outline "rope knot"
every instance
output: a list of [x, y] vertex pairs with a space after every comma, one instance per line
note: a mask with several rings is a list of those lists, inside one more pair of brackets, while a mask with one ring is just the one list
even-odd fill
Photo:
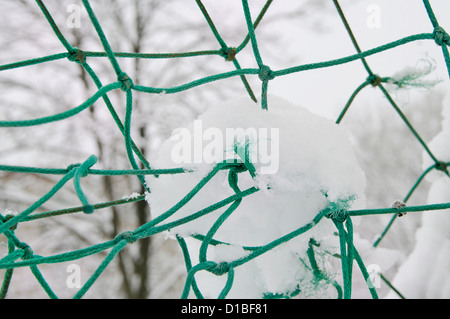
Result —
[[227, 262], [223, 262], [218, 264], [217, 264], [213, 267], [211, 267], [208, 271], [218, 276], [220, 276], [228, 272], [230, 268], [229, 264]]
[[74, 168], [79, 172], [81, 178], [82, 177], [87, 177], [89, 173], [89, 167], [85, 167], [80, 164], [77, 164], [73, 165], [73, 167]]
[[23, 242], [20, 242], [17, 246], [18, 248], [23, 250], [24, 253], [22, 257], [23, 260], [32, 258], [32, 257], [34, 253], [30, 246], [27, 244]]
[[447, 171], [447, 163], [443, 162], [439, 162], [435, 164], [435, 168], [438, 170], [445, 172]]
[[381, 84], [382, 80], [380, 76], [373, 74], [372, 74], [367, 77], [367, 81], [374, 87], [379, 86], [377, 85]]
[[77, 194], [83, 205], [82, 209], [84, 213], [89, 214], [94, 213], [94, 206], [90, 205], [88, 201], [81, 188], [80, 179], [89, 175], [89, 169], [97, 162], [97, 158], [95, 155], [91, 155], [87, 160], [80, 165], [74, 165], [72, 169], [74, 169], [74, 182], [75, 190]]
[[97, 162], [97, 158], [95, 155], [91, 155], [84, 163], [80, 163], [70, 164], [67, 168], [68, 172], [74, 169], [76, 170], [76, 174], [80, 174], [80, 177], [85, 177], [89, 175], [89, 169]]
[[93, 206], [89, 204], [85, 204], [87, 205], [83, 205], [82, 209], [85, 214], [91, 214], [93, 213], [95, 209], [94, 206]]
[[[11, 212], [8, 212], [5, 216], [5, 222], [6, 222], [16, 216]], [[18, 224], [16, 224], [12, 226], [8, 229], [11, 231], [15, 231], [17, 228]]]
[[138, 238], [137, 238], [133, 232], [129, 231], [125, 231], [125, 232], [119, 234], [115, 237], [115, 241], [119, 242], [123, 240], [125, 240], [130, 244], [131, 244], [137, 241]]
[[69, 164], [71, 165], [67, 166], [67, 170], [70, 171], [74, 169], [78, 169], [81, 165], [80, 163], [77, 163], [73, 164]]
[[84, 177], [88, 176], [89, 172], [89, 168], [84, 167], [83, 168], [81, 163], [77, 163], [73, 164], [70, 164], [67, 168], [68, 171], [75, 170], [80, 174], [80, 177]]
[[434, 39], [437, 45], [438, 44], [440, 46], [445, 45], [443, 44], [450, 45], [450, 37], [448, 33], [440, 26], [437, 26], [434, 30], [433, 35], [434, 33]]
[[133, 87], [133, 82], [129, 76], [125, 73], [123, 72], [118, 75], [118, 82], [119, 80], [122, 84], [121, 89], [126, 92], [127, 91]]
[[341, 223], [345, 222], [349, 215], [348, 211], [344, 209], [339, 209], [341, 210], [336, 210], [332, 211], [327, 215], [325, 216], [337, 222]]
[[[406, 207], [406, 205], [403, 201], [399, 200], [396, 200], [392, 205], [392, 207], [398, 209]], [[406, 212], [400, 212], [396, 215], [398, 215], [398, 217], [402, 217], [402, 216], [406, 215]]]
[[222, 57], [224, 57], [226, 61], [233, 61], [235, 58], [236, 52], [237, 54], [237, 49], [233, 47], [224, 47], [222, 48], [221, 49]]
[[77, 48], [74, 48], [74, 51], [70, 52], [68, 57], [67, 57], [69, 61], [79, 63], [77, 64], [82, 64], [86, 62], [86, 54], [81, 50]]
[[271, 69], [267, 65], [263, 65], [260, 69], [259, 76], [260, 80], [263, 81], [271, 80], [275, 78], [275, 77]]

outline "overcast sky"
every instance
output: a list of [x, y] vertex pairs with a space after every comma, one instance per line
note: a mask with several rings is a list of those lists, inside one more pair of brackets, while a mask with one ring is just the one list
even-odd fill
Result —
[[[362, 50], [367, 50], [407, 36], [422, 33], [431, 33], [433, 28], [421, 0], [365, 0], [355, 1], [349, 0], [339, 2]], [[342, 66], [303, 72], [277, 78], [270, 83], [270, 93], [282, 96], [315, 112], [335, 119], [351, 94], [365, 79], [367, 75], [360, 61], [355, 61]], [[319, 62], [342, 57], [356, 53], [352, 44], [332, 2], [328, 2], [326, 10], [319, 12], [311, 12], [312, 17], [318, 19], [325, 24], [326, 32], [302, 32], [295, 45], [302, 59], [301, 63]], [[436, 70], [430, 75], [431, 79], [449, 80], [441, 49], [431, 39], [408, 44], [367, 58], [369, 64], [373, 71], [383, 77], [391, 75], [407, 66], [415, 66], [420, 60], [427, 59], [436, 63]], [[440, 25], [446, 30], [450, 30], [450, 1], [444, 0], [430, 1]], [[373, 17], [379, 13], [379, 19]]]

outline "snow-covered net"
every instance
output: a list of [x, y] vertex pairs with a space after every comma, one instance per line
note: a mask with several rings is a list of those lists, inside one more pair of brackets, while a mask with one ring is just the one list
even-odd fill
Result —
[[[273, 1], [268, 0], [254, 21], [247, 0], [241, 0], [249, 33], [236, 48], [226, 44], [201, 1], [196, 1], [221, 48], [217, 50], [158, 54], [113, 52], [98, 20], [88, 0], [82, 1], [104, 48], [104, 52], [89, 52], [73, 46], [67, 41], [42, 1], [36, 0], [37, 4], [67, 52], [0, 66], [0, 72], [63, 59], [78, 63], [97, 86], [98, 91], [83, 103], [70, 110], [55, 115], [28, 120], [0, 120], [0, 127], [20, 127], [40, 125], [63, 120], [89, 109], [96, 101], [102, 99], [122, 134], [131, 169], [94, 169], [98, 157], [91, 155], [85, 162], [64, 168], [46, 168], [0, 165], [0, 171], [28, 174], [49, 174], [62, 176], [59, 182], [27, 209], [17, 214], [0, 214], [1, 230], [8, 242], [8, 254], [0, 260], [0, 268], [6, 270], [0, 296], [5, 298], [16, 267], [29, 267], [39, 283], [51, 298], [57, 297], [39, 269], [39, 265], [72, 261], [109, 250], [103, 261], [74, 297], [82, 298], [111, 262], [127, 245], [156, 234], [164, 233], [177, 240], [184, 255], [187, 275], [181, 297], [236, 298], [283, 298], [317, 296], [351, 298], [354, 263], [362, 273], [372, 297], [378, 297], [375, 286], [354, 242], [352, 216], [391, 214], [392, 219], [373, 246], [377, 246], [397, 218], [409, 212], [428, 212], [450, 208], [447, 195], [450, 190], [448, 168], [450, 157], [447, 146], [450, 128], [447, 117], [441, 134], [432, 142], [441, 153], [432, 152], [383, 85], [416, 85], [422, 71], [417, 70], [389, 78], [381, 77], [372, 71], [364, 58], [414, 41], [434, 40], [441, 48], [450, 75], [449, 36], [439, 24], [428, 0], [423, 1], [433, 28], [431, 32], [409, 36], [366, 51], [361, 51], [338, 1], [333, 1], [357, 52], [353, 55], [319, 63], [305, 64], [275, 71], [263, 63], [255, 31]], [[176, 166], [173, 161], [174, 138], [167, 140], [160, 149], [157, 160], [150, 162], [139, 149], [130, 134], [133, 108], [133, 92], [174, 94], [231, 77], [240, 77], [248, 95], [247, 99], [229, 101], [210, 109], [199, 118], [204, 129], [213, 128], [222, 132], [231, 127], [275, 130], [263, 139], [270, 142], [272, 154], [277, 154], [276, 170], [265, 175], [257, 136], [245, 141], [245, 134], [238, 134], [207, 162], [198, 161], [191, 165]], [[404, 199], [387, 208], [364, 209], [364, 174], [358, 166], [347, 136], [339, 125], [358, 93], [368, 86], [378, 87], [422, 147], [426, 155], [424, 171]], [[151, 205], [153, 219], [135, 229], [117, 234], [114, 239], [91, 246], [55, 255], [41, 256], [16, 236], [15, 229], [19, 223], [81, 212], [91, 214], [100, 209], [145, 200]], [[361, 59], [367, 71], [367, 78], [353, 93], [334, 124], [270, 94], [268, 83], [275, 78], [294, 73], [335, 66]], [[138, 85], [122, 70], [118, 58], [154, 59], [192, 57], [190, 56], [218, 55], [233, 63], [237, 70], [213, 75], [175, 87], [163, 88]], [[81, 184], [81, 180], [91, 175], [134, 175], [145, 187], [147, 193], [102, 203], [91, 203]], [[81, 203], [79, 207], [36, 213], [38, 209], [71, 181]], [[426, 175], [434, 173], [436, 181], [436, 204], [408, 206], [407, 201]], [[103, 56], [108, 58], [118, 80], [104, 85], [89, 64], [89, 60]], [[122, 90], [126, 96], [126, 114], [122, 122], [108, 96], [113, 90]], [[236, 59], [246, 45], [251, 45], [258, 67], [242, 69]], [[261, 96], [257, 99], [247, 80], [247, 76], [258, 76], [261, 81]], [[183, 133], [195, 135], [195, 123]], [[338, 263], [342, 278], [331, 265]], [[382, 277], [396, 291], [395, 287]]]

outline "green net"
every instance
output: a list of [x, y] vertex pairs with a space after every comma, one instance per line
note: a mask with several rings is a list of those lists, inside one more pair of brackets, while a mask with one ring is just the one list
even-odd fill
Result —
[[[242, 1], [248, 32], [243, 42], [233, 48], [227, 45], [200, 0], [195, 1], [218, 42], [219, 49], [179, 53], [138, 53], [114, 52], [88, 0], [82, 2], [104, 48], [103, 52], [85, 51], [70, 44], [41, 0], [35, 0], [40, 10], [67, 52], [1, 65], [0, 72], [65, 59], [79, 64], [97, 87], [98, 91], [81, 104], [69, 110], [50, 116], [26, 120], [0, 121], [0, 127], [18, 128], [53, 123], [76, 115], [87, 110], [98, 100], [103, 100], [124, 140], [124, 146], [132, 169], [94, 169], [97, 159], [94, 154], [79, 164], [73, 164], [66, 168], [47, 168], [0, 165], [0, 171], [22, 174], [46, 174], [63, 176], [50, 190], [26, 209], [16, 215], [0, 215], [0, 232], [8, 239], [8, 254], [0, 260], [0, 269], [6, 269], [0, 296], [5, 299], [13, 277], [14, 270], [19, 267], [29, 267], [44, 291], [52, 298], [58, 298], [39, 269], [39, 265], [67, 262], [108, 251], [101, 264], [73, 297], [82, 298], [112, 261], [127, 245], [193, 221], [218, 209], [228, 206], [209, 232], [195, 237], [202, 242], [199, 263], [194, 265], [183, 237], [177, 238], [185, 260], [187, 275], [181, 296], [186, 299], [192, 290], [197, 298], [203, 298], [202, 293], [196, 283], [195, 274], [200, 271], [207, 271], [218, 276], [226, 276], [226, 283], [218, 298], [225, 298], [233, 285], [234, 269], [303, 234], [314, 227], [324, 218], [331, 219], [337, 230], [340, 242], [340, 252], [337, 257], [341, 260], [343, 279], [342, 285], [333, 281], [340, 298], [351, 298], [353, 264], [356, 263], [368, 284], [371, 297], [378, 298], [377, 292], [371, 283], [369, 273], [353, 241], [352, 217], [383, 214], [392, 215], [390, 222], [372, 246], [377, 247], [399, 215], [409, 212], [425, 212], [450, 208], [450, 203], [409, 206], [405, 204], [428, 173], [435, 170], [447, 175], [449, 162], [444, 162], [435, 156], [383, 85], [390, 80], [374, 73], [364, 58], [418, 40], [433, 40], [440, 47], [450, 76], [449, 36], [439, 24], [428, 0], [422, 1], [432, 25], [431, 32], [411, 35], [366, 51], [361, 50], [337, 0], [333, 1], [341, 19], [356, 50], [353, 55], [317, 63], [304, 64], [274, 71], [265, 64], [259, 50], [255, 30], [262, 20], [273, 0], [268, 0], [254, 21], [247, 0]], [[238, 76], [252, 101], [258, 101], [246, 78], [250, 76], [258, 76], [261, 81], [261, 106], [270, 112], [267, 97], [269, 83], [272, 79], [295, 73], [345, 64], [357, 60], [362, 62], [367, 72], [367, 79], [355, 89], [336, 121], [340, 123], [357, 95], [366, 87], [371, 86], [379, 89], [433, 161], [433, 165], [424, 171], [399, 205], [387, 208], [356, 210], [337, 209], [331, 206], [319, 212], [311, 222], [263, 246], [243, 248], [249, 252], [246, 257], [229, 262], [218, 263], [207, 260], [206, 254], [208, 247], [220, 243], [213, 238], [216, 231], [246, 197], [260, 191], [256, 186], [241, 191], [237, 185], [238, 173], [251, 170], [251, 164], [245, 158], [239, 163], [220, 163], [205, 177], [176, 205], [161, 215], [133, 230], [120, 233], [113, 239], [80, 249], [54, 255], [42, 256], [35, 253], [31, 247], [16, 236], [15, 229], [20, 223], [80, 212], [90, 214], [100, 209], [145, 200], [145, 194], [101, 203], [91, 203], [83, 190], [81, 180], [92, 175], [112, 176], [127, 175], [135, 176], [150, 193], [144, 177], [179, 174], [190, 174], [191, 170], [183, 167], [168, 169], [153, 168], [131, 137], [131, 120], [133, 109], [133, 92], [175, 94], [216, 81]], [[177, 86], [162, 88], [138, 85], [122, 70], [118, 58], [152, 59], [189, 57], [217, 55], [234, 64], [235, 70], [223, 73], [219, 73]], [[189, 216], [170, 222], [166, 221], [194, 197], [217, 173], [225, 170], [229, 175], [228, 183], [234, 194]], [[81, 206], [39, 213], [35, 212], [70, 182], [72, 181]], [[108, 57], [117, 78], [115, 82], [103, 84], [89, 64], [89, 59]], [[317, 281], [329, 280], [316, 261], [314, 240], [311, 239], [307, 253], [309, 266]], [[126, 94], [126, 112], [123, 122], [107, 94], [120, 89]], [[240, 53], [247, 45], [251, 46], [258, 68], [241, 68], [237, 59]], [[266, 298], [294, 297], [295, 291], [286, 296], [267, 292]], [[395, 289], [386, 278], [382, 277], [391, 288]]]

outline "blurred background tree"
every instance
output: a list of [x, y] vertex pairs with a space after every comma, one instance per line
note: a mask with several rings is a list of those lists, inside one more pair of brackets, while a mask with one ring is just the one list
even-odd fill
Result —
[[[69, 119], [40, 127], [1, 128], [0, 160], [1, 164], [47, 167], [66, 167], [71, 164], [82, 162], [93, 153], [99, 158], [95, 167], [109, 169], [130, 169], [122, 135], [100, 99], [89, 110]], [[221, 49], [195, 1], [167, 0], [95, 0], [91, 3], [114, 51], [138, 53], [170, 53]], [[40, 117], [64, 111], [82, 103], [97, 91], [94, 82], [80, 65], [62, 60], [30, 67], [0, 72], [0, 114], [3, 120]], [[161, 298], [166, 297], [179, 297], [185, 274], [184, 262], [174, 242], [164, 240], [164, 236], [153, 236], [141, 240], [120, 253], [116, 261], [88, 293], [87, 297]], [[81, 248], [114, 238], [117, 233], [135, 228], [151, 220], [150, 208], [144, 200], [134, 203], [103, 209], [90, 216], [74, 215], [21, 224], [16, 231], [19, 237], [40, 254], [60, 252]], [[211, 104], [230, 96], [247, 94], [239, 78], [209, 84], [206, 90], [196, 89], [176, 94], [134, 94], [132, 128], [131, 136], [142, 153], [149, 158], [154, 155], [162, 141], [169, 137], [173, 129], [181, 127], [196, 117]], [[64, 48], [49, 26], [36, 2], [27, 0], [15, 1], [3, 1], [1, 14], [0, 60], [1, 64], [63, 52]], [[137, 84], [159, 87], [172, 87], [212, 74], [234, 70], [234, 65], [220, 56], [201, 56], [186, 58], [160, 59], [119, 59], [121, 66]], [[104, 51], [80, 0], [44, 1], [62, 33], [72, 45], [85, 51]], [[12, 212], [21, 212], [40, 197], [43, 191], [56, 183], [57, 178], [49, 175], [31, 175], [0, 172], [0, 206]], [[135, 176], [91, 176], [82, 183], [92, 203], [111, 201], [135, 194], [143, 194], [145, 189]], [[240, 44], [246, 36], [246, 25], [239, 5], [204, 1], [221, 34], [230, 46]], [[295, 54], [286, 54], [285, 47], [272, 27], [277, 24], [307, 16], [308, 5], [318, 9], [324, 1], [307, 1], [300, 4], [291, 4], [289, 14], [269, 13], [260, 27], [262, 39], [271, 45], [280, 44], [270, 50], [272, 58], [283, 55], [284, 59], [295, 60]], [[13, 282], [23, 288], [10, 288], [9, 297], [25, 297], [44, 296], [26, 270], [17, 269], [21, 283]], [[69, 185], [40, 208], [41, 212], [80, 205], [73, 188]], [[44, 265], [39, 268], [48, 277], [55, 290], [65, 297], [71, 297], [74, 292], [66, 288], [66, 265], [57, 269]], [[88, 58], [88, 62], [104, 84], [117, 80], [106, 57]], [[77, 261], [86, 279], [103, 259], [104, 254]], [[122, 121], [125, 111], [125, 100], [123, 92], [117, 90], [107, 94]], [[259, 81], [248, 79], [252, 87], [259, 89]], [[261, 10], [264, 2], [260, 1], [253, 10]], [[315, 19], [314, 28], [320, 29], [321, 22]], [[222, 18], [224, 10], [235, 13]], [[244, 62], [255, 64], [250, 58]]]

